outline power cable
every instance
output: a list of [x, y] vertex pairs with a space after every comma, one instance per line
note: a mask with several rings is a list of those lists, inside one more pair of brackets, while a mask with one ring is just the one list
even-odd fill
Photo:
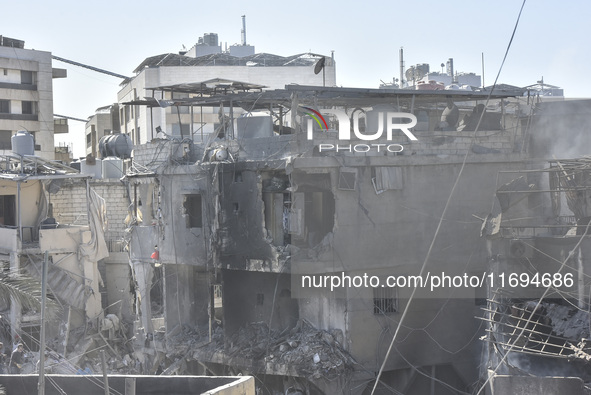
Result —
[[[451, 190], [434, 235], [426, 256], [420, 271], [419, 276], [422, 276], [430, 257], [434, 245], [438, 235], [446, 213], [452, 198], [466, 165], [470, 150], [467, 150], [457, 177], [455, 182]], [[375, 393], [376, 387], [394, 345], [402, 323], [406, 316], [417, 288], [414, 288], [405, 307], [383, 362], [376, 378], [376, 382], [372, 390], [371, 395]], [[510, 39], [502, 62], [496, 77], [492, 88], [488, 95], [485, 105], [485, 110], [496, 85], [506, 59], [518, 26], [521, 14], [527, 0], [524, 0], [521, 7]], [[473, 134], [471, 146], [472, 145], [483, 118], [486, 111], [482, 111], [477, 125]]]
[[[482, 392], [503, 363], [507, 358], [512, 349], [513, 349], [518, 341], [522, 340], [522, 337], [526, 330], [532, 322], [532, 319], [538, 310], [539, 307], [544, 299], [553, 288], [549, 285], [546, 289], [531, 312], [521, 331], [506, 351], [504, 355], [498, 363], [494, 370], [489, 374], [487, 380], [483, 384], [476, 394], [477, 395]], [[562, 265], [557, 271], [559, 274], [566, 265], [566, 262], [571, 259], [575, 252], [579, 247], [587, 235], [591, 222], [589, 222], [586, 227], [584, 234], [580, 238], [578, 242], [569, 253], [567, 257], [564, 260]]]

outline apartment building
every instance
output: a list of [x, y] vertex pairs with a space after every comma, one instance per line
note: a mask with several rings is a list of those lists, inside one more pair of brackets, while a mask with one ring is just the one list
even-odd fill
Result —
[[54, 126], [53, 109], [53, 91], [52, 84], [53, 78], [66, 78], [66, 70], [52, 68], [52, 56], [50, 52], [26, 49], [23, 41], [0, 36], [0, 153], [11, 153], [11, 137], [19, 130], [26, 130], [34, 136], [35, 144], [35, 154], [45, 159], [54, 160], [54, 133], [68, 131], [61, 123], [57, 130]]
[[[189, 138], [193, 141], [199, 142], [214, 131], [219, 115], [219, 110], [206, 106], [175, 106], [175, 100], [184, 100], [201, 96], [215, 92], [219, 93], [243, 90], [258, 92], [264, 90], [281, 89], [290, 84], [323, 86], [332, 87], [336, 85], [336, 71], [334, 57], [308, 53], [285, 56], [263, 53], [254, 53], [254, 46], [244, 46], [249, 48], [248, 56], [235, 49], [224, 53], [219, 46], [205, 46], [216, 49], [209, 52], [191, 50], [177, 54], [171, 53], [157, 55], [146, 58], [134, 71], [134, 77], [123, 82], [117, 97], [119, 109], [120, 132], [129, 134], [135, 145], [142, 144], [152, 140], [161, 131], [175, 137]], [[236, 109], [241, 112], [249, 109]], [[200, 48], [206, 44], [195, 46]]]

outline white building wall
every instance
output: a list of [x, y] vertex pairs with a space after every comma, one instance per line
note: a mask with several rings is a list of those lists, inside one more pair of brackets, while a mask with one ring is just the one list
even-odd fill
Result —
[[[13, 135], [16, 131], [24, 129], [35, 133], [35, 143], [41, 147], [41, 151], [36, 151], [36, 154], [46, 159], [54, 159], [54, 133], [52, 79], [53, 79], [52, 56], [50, 52], [31, 50], [0, 46], [0, 99], [11, 100], [11, 114], [0, 114], [0, 130], [9, 130]], [[22, 114], [22, 101], [34, 101], [33, 112], [37, 114], [37, 120], [17, 119], [10, 119], [12, 115]], [[22, 86], [21, 81], [21, 70], [33, 71], [33, 83], [37, 90], [15, 89]], [[9, 153], [11, 150], [0, 150], [0, 153]]]
[[[112, 128], [112, 119], [110, 110], [103, 110], [94, 114], [87, 122], [85, 128], [85, 134], [86, 138], [85, 142], [86, 146], [86, 154], [93, 154], [93, 146], [94, 144], [95, 154], [96, 157], [101, 157], [99, 149], [99, 142], [102, 137], [109, 134], [114, 131]], [[95, 135], [93, 140], [92, 133], [93, 125], [95, 131]], [[88, 141], [90, 135], [90, 144]]]
[[[314, 75], [314, 66], [255, 67], [243, 66], [179, 66], [148, 68], [142, 71], [118, 92], [118, 100], [120, 107], [121, 132], [130, 134], [135, 145], [151, 141], [156, 134], [155, 130], [152, 137], [152, 121], [154, 130], [158, 125], [168, 134], [172, 135], [172, 124], [178, 124], [178, 116], [175, 109], [167, 108], [153, 108], [151, 115], [148, 106], [136, 106], [128, 112], [134, 115], [129, 119], [125, 118], [125, 106], [121, 103], [153, 96], [148, 88], [178, 84], [199, 82], [220, 78], [263, 85], [269, 90], [282, 89], [291, 84], [321, 86], [323, 85], [331, 87], [336, 86], [336, 68], [333, 61], [327, 58], [328, 61], [324, 71], [324, 83], [322, 72]], [[193, 129], [195, 133], [195, 141], [200, 141], [199, 122], [200, 109], [195, 108]], [[217, 109], [204, 108], [204, 122], [217, 121]], [[138, 143], [135, 136], [138, 126], [140, 130], [140, 138]], [[203, 132], [210, 133], [214, 127], [210, 124]], [[183, 120], [189, 116], [181, 113], [183, 126], [188, 124]], [[156, 98], [163, 99], [157, 93]]]

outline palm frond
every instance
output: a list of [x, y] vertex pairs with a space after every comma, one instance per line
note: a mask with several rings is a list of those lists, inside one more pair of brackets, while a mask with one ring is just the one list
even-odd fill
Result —
[[[37, 280], [31, 277], [15, 272], [6, 272], [0, 271], [0, 304], [7, 306], [14, 300], [21, 305], [22, 309], [41, 311], [41, 306], [42, 290], [41, 283]], [[48, 319], [54, 317], [60, 307], [48, 290], [46, 301], [46, 311]]]

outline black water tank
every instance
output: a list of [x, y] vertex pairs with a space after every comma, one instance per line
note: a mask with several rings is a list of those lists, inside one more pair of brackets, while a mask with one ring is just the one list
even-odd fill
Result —
[[117, 157], [123, 159], [130, 158], [133, 148], [133, 144], [130, 138], [127, 134], [122, 134], [121, 133], [104, 136], [99, 140], [99, 150], [102, 158], [111, 157]]

